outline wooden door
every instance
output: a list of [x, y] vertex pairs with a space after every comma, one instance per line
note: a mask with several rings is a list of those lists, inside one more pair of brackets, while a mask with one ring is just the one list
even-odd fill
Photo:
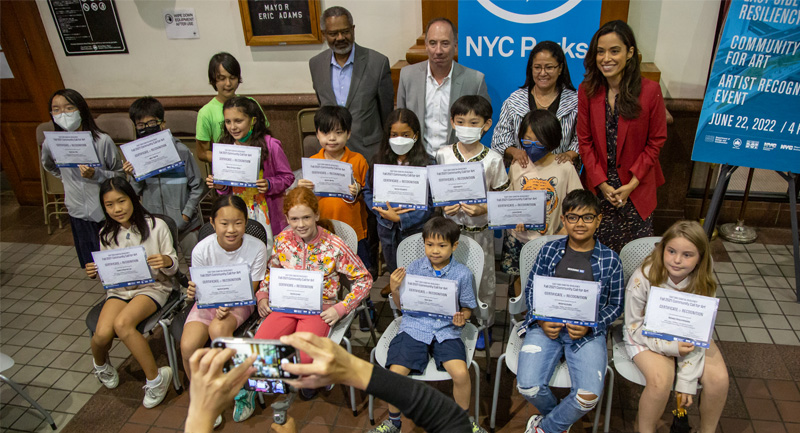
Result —
[[42, 203], [38, 153], [35, 132], [37, 124], [50, 120], [48, 102], [52, 93], [64, 86], [40, 17], [36, 2], [30, 1], [0, 1], [0, 44], [14, 78], [0, 78], [0, 162], [20, 204], [35, 205]]

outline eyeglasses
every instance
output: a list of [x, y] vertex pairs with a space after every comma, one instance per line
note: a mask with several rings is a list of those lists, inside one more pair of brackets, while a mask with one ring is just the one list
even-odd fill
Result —
[[139, 122], [135, 124], [136, 129], [143, 129], [147, 127], [154, 127], [159, 125], [163, 122], [160, 120], [152, 120], [145, 123]]
[[559, 65], [545, 65], [544, 67], [540, 65], [533, 65], [532, 69], [536, 75], [540, 73], [541, 73], [543, 69], [547, 74], [551, 74], [554, 70], [561, 66]]
[[523, 147], [529, 148], [533, 146], [539, 149], [545, 149], [545, 146], [540, 143], [542, 142], [530, 140], [521, 139], [523, 140], [520, 140]]
[[334, 39], [336, 38], [340, 35], [345, 38], [349, 38], [351, 36], [352, 32], [352, 27], [349, 27], [341, 30], [325, 31], [325, 35], [329, 38]]
[[51, 115], [58, 115], [64, 113], [72, 113], [78, 111], [77, 107], [72, 106], [68, 106], [64, 108], [63, 109], [59, 107], [54, 108], [50, 111]]
[[565, 214], [565, 218], [569, 223], [573, 224], [577, 223], [579, 219], [588, 224], [593, 222], [597, 216], [596, 214], [586, 214], [580, 215], [572, 213]]

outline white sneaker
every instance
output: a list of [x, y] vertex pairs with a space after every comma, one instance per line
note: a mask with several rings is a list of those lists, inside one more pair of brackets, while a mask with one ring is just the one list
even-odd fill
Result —
[[534, 415], [529, 418], [529, 419], [526, 426], [525, 433], [536, 433], [537, 431], [538, 426], [541, 422], [544, 417], [540, 415]]
[[148, 409], [156, 406], [162, 402], [168, 392], [172, 377], [172, 373], [171, 368], [166, 366], [159, 368], [159, 375], [161, 378], [161, 384], [150, 386], [146, 384], [143, 388], [145, 391], [145, 395], [143, 401], [143, 406]]
[[94, 374], [105, 387], [109, 389], [113, 389], [117, 387], [119, 383], [119, 377], [118, 373], [114, 367], [110, 363], [106, 363], [106, 368], [101, 371], [95, 366], [93, 370]]
[[221, 425], [222, 421], [222, 416], [220, 413], [215, 420], [213, 428], [215, 429], [219, 427]]

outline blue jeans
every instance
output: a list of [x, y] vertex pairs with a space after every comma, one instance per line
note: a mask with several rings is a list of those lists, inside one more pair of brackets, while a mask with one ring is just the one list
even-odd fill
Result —
[[[572, 424], [594, 408], [602, 392], [607, 362], [607, 350], [605, 338], [599, 337], [587, 342], [577, 351], [572, 350], [572, 340], [564, 327], [556, 339], [549, 339], [539, 326], [528, 329], [520, 352], [517, 375], [518, 389], [523, 396], [538, 409], [544, 418], [538, 426], [548, 433], [559, 433], [564, 431]], [[571, 393], [559, 403], [548, 386], [554, 370], [564, 355], [566, 359], [572, 384]], [[590, 400], [582, 398], [578, 395], [594, 394], [597, 398]]]

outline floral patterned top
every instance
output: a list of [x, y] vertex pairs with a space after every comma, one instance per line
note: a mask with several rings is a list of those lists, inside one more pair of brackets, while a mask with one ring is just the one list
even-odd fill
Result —
[[317, 226], [318, 236], [312, 241], [306, 244], [289, 226], [274, 238], [273, 249], [264, 281], [261, 282], [259, 291], [255, 294], [258, 300], [269, 298], [269, 269], [278, 267], [282, 268], [320, 271], [324, 273], [323, 300], [335, 302], [340, 285], [339, 273], [345, 274], [352, 283], [350, 293], [333, 306], [341, 318], [356, 308], [359, 304], [369, 293], [372, 287], [372, 277], [354, 251], [347, 247], [343, 240], [329, 231]]

